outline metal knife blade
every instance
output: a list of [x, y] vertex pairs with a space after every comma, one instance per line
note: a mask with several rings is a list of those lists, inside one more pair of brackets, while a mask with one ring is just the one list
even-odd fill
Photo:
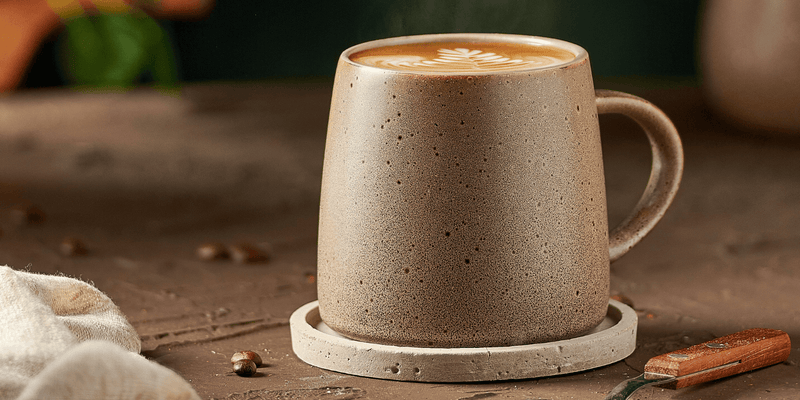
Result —
[[676, 377], [668, 375], [654, 374], [649, 374], [649, 377], [645, 377], [645, 373], [633, 378], [629, 379], [617, 385], [605, 398], [605, 400], [626, 400], [634, 392], [639, 389], [646, 386], [652, 385], [669, 383], [677, 379]]
[[[622, 400], [626, 399], [634, 392], [640, 388], [652, 385], [665, 385], [677, 381], [678, 377], [672, 375], [655, 373], [650, 372], [646, 372], [636, 377], [625, 381], [615, 387], [606, 398], [606, 400]], [[691, 376], [701, 374], [708, 374], [715, 370], [719, 370], [735, 366], [740, 363], [737, 361], [682, 376], [681, 378], [685, 379]]]
[[788, 334], [779, 330], [755, 328], [722, 337], [684, 349], [661, 355], [650, 359], [645, 366], [645, 372], [639, 376], [620, 383], [609, 393], [605, 400], [624, 400], [637, 390], [645, 386], [656, 385], [667, 388], [676, 389], [733, 375], [786, 361], [791, 350], [791, 344]]

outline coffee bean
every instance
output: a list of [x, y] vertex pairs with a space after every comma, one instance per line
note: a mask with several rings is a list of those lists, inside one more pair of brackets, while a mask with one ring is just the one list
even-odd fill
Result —
[[248, 243], [241, 243], [229, 247], [230, 256], [236, 263], [261, 263], [269, 261], [269, 253], [265, 250], [252, 245]]
[[254, 362], [258, 368], [264, 365], [262, 359], [259, 354], [249, 350], [234, 353], [231, 359], [232, 364], [238, 361], [243, 360], [249, 360]]
[[197, 256], [202, 260], [207, 261], [211, 261], [215, 260], [226, 259], [230, 256], [227, 249], [223, 244], [219, 243], [207, 243], [198, 247], [196, 251]]
[[257, 370], [256, 364], [252, 361], [247, 359], [237, 360], [233, 365], [233, 370], [236, 374], [240, 376], [247, 377], [251, 376], [255, 374]]
[[59, 249], [62, 254], [68, 257], [86, 255], [88, 251], [84, 243], [79, 239], [72, 237], [66, 237], [62, 242]]
[[11, 209], [9, 214], [12, 223], [17, 226], [38, 224], [44, 222], [46, 217], [44, 212], [41, 209], [34, 205], [20, 205], [22, 206], [17, 206]]

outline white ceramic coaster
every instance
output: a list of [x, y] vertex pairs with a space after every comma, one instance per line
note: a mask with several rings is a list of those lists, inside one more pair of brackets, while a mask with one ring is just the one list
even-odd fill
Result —
[[603, 322], [592, 331], [582, 336], [570, 339], [544, 343], [503, 347], [461, 348], [433, 348], [405, 347], [367, 343], [346, 338], [336, 333], [321, 321], [317, 300], [305, 305], [293, 313], [290, 322], [293, 350], [302, 361], [314, 366], [337, 372], [360, 376], [394, 380], [428, 382], [465, 382], [524, 379], [578, 372], [614, 363], [630, 355], [635, 349], [638, 319], [634, 310], [618, 301], [610, 300], [607, 315]]

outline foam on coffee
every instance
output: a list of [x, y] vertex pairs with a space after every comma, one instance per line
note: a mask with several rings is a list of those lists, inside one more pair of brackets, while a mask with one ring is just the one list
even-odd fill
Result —
[[426, 42], [379, 47], [354, 53], [348, 58], [357, 63], [382, 68], [403, 71], [456, 72], [477, 72], [500, 71], [540, 68], [569, 62], [575, 58], [575, 54], [563, 49], [551, 46], [504, 42]]

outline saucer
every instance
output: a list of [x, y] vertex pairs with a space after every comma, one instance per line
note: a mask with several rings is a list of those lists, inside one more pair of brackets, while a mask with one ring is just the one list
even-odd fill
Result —
[[574, 338], [544, 343], [498, 347], [464, 348], [430, 348], [395, 346], [358, 341], [341, 336], [326, 325], [320, 318], [318, 301], [311, 302], [297, 309], [290, 318], [290, 323], [293, 351], [303, 361], [313, 366], [337, 372], [359, 376], [402, 381], [435, 382], [469, 382], [526, 379], [572, 373], [604, 366], [624, 359], [635, 350], [638, 319], [634, 310], [621, 302], [611, 299], [609, 303], [608, 311], [603, 321], [590, 332]]

